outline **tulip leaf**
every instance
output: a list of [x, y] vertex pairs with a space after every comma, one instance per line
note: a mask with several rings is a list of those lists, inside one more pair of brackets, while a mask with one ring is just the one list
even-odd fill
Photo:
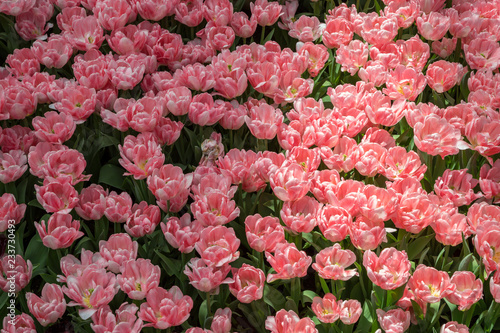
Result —
[[366, 332], [370, 331], [371, 325], [372, 327], [373, 320], [371, 308], [371, 304], [369, 300], [365, 300], [362, 310], [362, 314], [360, 318], [359, 322], [357, 326], [357, 331], [362, 332]]
[[307, 303], [305, 302], [312, 303], [315, 296], [316, 297], [320, 296], [313, 291], [311, 290], [304, 290], [302, 293], [302, 303]]
[[408, 246], [408, 256], [409, 260], [412, 260], [416, 259], [419, 254], [421, 254], [424, 249], [428, 244], [434, 237], [433, 233], [432, 235], [423, 236], [419, 237]]
[[207, 319], [208, 310], [207, 306], [207, 302], [205, 299], [201, 304], [199, 310], [199, 324], [203, 327], [204, 327], [206, 319]]
[[[49, 253], [49, 249], [43, 243], [40, 237], [37, 232], [31, 239], [26, 249], [25, 255], [23, 257], [26, 261], [30, 260], [34, 267], [34, 269], [38, 270], [44, 268], [46, 264], [48, 257]], [[36, 269], [35, 267], [36, 264]]]
[[266, 304], [270, 306], [276, 311], [280, 310], [280, 309], [284, 308], [286, 301], [285, 297], [284, 297], [280, 291], [273, 287], [268, 284], [266, 284], [264, 288], [264, 294], [263, 298]]
[[123, 186], [124, 180], [123, 175], [124, 171], [122, 168], [112, 164], [105, 164], [100, 170], [98, 183], [109, 185], [121, 190], [124, 190]]

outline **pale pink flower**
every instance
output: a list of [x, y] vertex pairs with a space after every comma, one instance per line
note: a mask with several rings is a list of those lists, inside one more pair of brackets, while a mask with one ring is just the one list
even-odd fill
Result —
[[340, 309], [335, 296], [331, 293], [327, 293], [323, 298], [319, 297], [314, 297], [312, 303], [311, 308], [318, 318], [322, 323], [333, 323], [339, 319], [340, 313]]
[[249, 19], [247, 14], [244, 12], [237, 12], [233, 14], [230, 24], [234, 31], [236, 35], [242, 38], [248, 38], [252, 36], [255, 32], [257, 25], [257, 21], [255, 16], [253, 16]]
[[471, 69], [481, 69], [494, 70], [500, 67], [500, 47], [497, 42], [491, 39], [487, 38], [476, 38], [469, 43], [464, 45], [463, 50], [464, 48], [465, 58]]
[[264, 286], [266, 279], [263, 271], [250, 265], [244, 263], [240, 269], [231, 268], [234, 282], [229, 284], [229, 290], [241, 303], [250, 303], [255, 300], [260, 300], [263, 296]]
[[354, 35], [352, 23], [344, 18], [342, 17], [336, 17], [327, 19], [325, 28], [323, 32], [322, 40], [326, 47], [331, 48], [338, 48], [342, 45], [347, 45], [352, 40]]
[[332, 246], [322, 250], [318, 253], [312, 266], [312, 268], [318, 272], [319, 276], [324, 279], [341, 280], [346, 281], [355, 276], [359, 275], [355, 269], [350, 270], [346, 270], [347, 267], [353, 264], [356, 260], [355, 254], [349, 250], [342, 250], [339, 243], [337, 243]]
[[263, 217], [259, 214], [247, 216], [245, 220], [245, 228], [247, 240], [251, 248], [259, 252], [274, 252], [277, 244], [285, 242], [284, 230], [280, 223], [278, 218], [269, 216]]
[[9, 193], [4, 193], [0, 198], [0, 232], [4, 232], [8, 229], [10, 225], [15, 225], [19, 224], [22, 218], [24, 217], [26, 209], [26, 204], [17, 204], [16, 199], [13, 194]]
[[80, 306], [84, 308], [79, 310], [79, 314], [82, 319], [88, 319], [102, 307], [110, 303], [119, 289], [118, 285], [116, 283], [116, 278], [114, 274], [103, 269], [93, 266], [89, 266], [84, 269], [81, 275], [77, 277], [73, 276], [68, 276], [66, 281], [67, 285], [62, 287], [63, 291], [72, 301], [67, 306]]
[[276, 274], [268, 274], [267, 281], [269, 283], [279, 279], [288, 279], [306, 276], [308, 267], [312, 264], [312, 258], [303, 251], [298, 250], [295, 244], [291, 243], [281, 243], [276, 246], [274, 256], [268, 252], [264, 253], [268, 262], [276, 272]]
[[152, 133], [142, 133], [135, 137], [130, 135], [125, 138], [123, 146], [121, 145], [118, 146], [121, 158], [118, 162], [128, 171], [124, 175], [132, 175], [136, 180], [144, 179], [151, 175], [153, 171], [163, 165], [165, 156], [162, 152], [161, 147]]
[[153, 205], [148, 205], [146, 201], [143, 201], [138, 204], [134, 204], [132, 207], [131, 214], [128, 219], [124, 227], [125, 231], [133, 237], [141, 237], [152, 234], [161, 220], [161, 215], [159, 206]]
[[83, 236], [83, 232], [79, 231], [80, 227], [80, 221], [74, 220], [70, 214], [54, 213], [56, 214], [51, 215], [47, 222], [43, 220], [39, 223], [35, 222], [35, 226], [44, 245], [52, 249], [57, 249], [66, 248], [72, 245], [75, 240]]
[[266, 0], [257, 0], [254, 2], [250, 3], [250, 8], [253, 17], [254, 15], [259, 25], [264, 27], [273, 25], [278, 19], [282, 14], [281, 9], [282, 9], [281, 5], [277, 2], [273, 1], [269, 2]]
[[149, 259], [144, 259], [140, 258], [135, 260], [130, 260], [123, 262], [120, 268], [121, 274], [117, 275], [117, 282], [119, 285], [121, 290], [125, 292], [131, 299], [138, 300], [144, 299], [149, 291], [154, 288], [158, 287], [159, 284], [161, 271], [159, 266], [153, 265]]
[[469, 333], [469, 329], [466, 325], [460, 324], [455, 321], [451, 321], [441, 326], [440, 333]]
[[5, 184], [16, 181], [18, 179], [26, 172], [28, 165], [27, 155], [21, 150], [12, 150], [5, 153], [0, 151], [0, 182]]
[[280, 200], [287, 201], [295, 201], [305, 196], [309, 190], [310, 182], [307, 174], [300, 165], [296, 163], [293, 163], [288, 166], [279, 168], [270, 178], [270, 184], [274, 193]]
[[135, 6], [135, 10], [137, 11], [140, 16], [146, 20], [155, 21], [159, 21], [167, 16], [173, 15], [175, 12], [175, 8], [179, 1], [175, 0], [136, 0], [132, 2]]
[[282, 220], [287, 227], [287, 229], [294, 233], [300, 233], [302, 232], [306, 233], [311, 232], [318, 223], [319, 214], [323, 205], [310, 196], [305, 196], [293, 202], [287, 200], [283, 205], [280, 215]]
[[149, 291], [146, 298], [146, 302], [142, 303], [137, 317], [148, 323], [143, 327], [153, 327], [159, 329], [164, 330], [170, 327], [180, 325], [188, 319], [193, 306], [193, 301], [191, 297], [186, 295], [183, 295], [179, 287], [174, 286], [168, 290], [158, 287]]
[[443, 37], [440, 41], [434, 41], [432, 44], [432, 51], [433, 53], [438, 55], [442, 58], [446, 58], [452, 54], [455, 50], [456, 48], [457, 38], [447, 38]]
[[356, 323], [359, 319], [361, 315], [362, 311], [361, 304], [359, 301], [353, 299], [351, 300], [343, 301], [339, 301], [340, 313], [340, 320], [346, 325], [350, 325]]
[[32, 50], [39, 62], [44, 65], [48, 68], [61, 68], [68, 62], [71, 57], [73, 53], [73, 49], [70, 43], [62, 36], [58, 35], [54, 35], [49, 38], [47, 42], [38, 40], [34, 42], [32, 46]]
[[25, 261], [21, 255], [17, 255], [13, 258], [7, 255], [3, 255], [0, 258], [0, 289], [7, 293], [13, 293], [18, 294], [21, 290], [27, 286], [31, 279], [32, 275], [33, 268], [32, 264], [30, 260]]
[[437, 178], [436, 182], [434, 185], [434, 192], [441, 198], [446, 198], [451, 200], [457, 207], [465, 205], [470, 205], [473, 201], [482, 196], [481, 194], [475, 194], [473, 188], [478, 184], [478, 180], [474, 179], [471, 174], [467, 173], [468, 169], [454, 170], [446, 169], [442, 176]]
[[399, 65], [395, 69], [390, 71], [387, 77], [386, 87], [382, 91], [392, 99], [397, 99], [402, 97], [410, 101], [414, 101], [417, 97], [424, 89], [427, 83], [424, 75], [414, 69]]
[[207, 265], [216, 267], [220, 267], [237, 259], [239, 256], [238, 248], [240, 244], [240, 240], [235, 235], [234, 229], [221, 226], [217, 226], [213, 227], [211, 226], [202, 230], [200, 234], [200, 240], [196, 243], [195, 248], [198, 253]]
[[61, 180], [55, 180], [48, 182], [42, 186], [35, 185], [36, 195], [38, 201], [44, 208], [48, 212], [57, 212], [67, 214], [75, 207], [78, 201], [78, 194], [74, 187], [68, 182], [63, 179]]
[[401, 309], [393, 309], [386, 312], [381, 309], [377, 309], [376, 311], [379, 324], [386, 333], [403, 333], [409, 328], [410, 324], [410, 319], [411, 315], [409, 311], [405, 311]]
[[364, 217], [358, 217], [353, 222], [350, 227], [350, 239], [353, 245], [359, 249], [366, 250], [373, 250], [377, 248], [382, 242], [387, 242], [386, 232], [383, 222], [376, 222], [372, 220], [367, 219]]
[[100, 308], [92, 317], [92, 322], [90, 325], [93, 331], [97, 333], [116, 333], [125, 331], [129, 333], [139, 333], [143, 326], [142, 320], [137, 318], [136, 313], [139, 309], [135, 304], [124, 303], [113, 313], [108, 305]]
[[110, 31], [123, 27], [129, 22], [135, 21], [136, 13], [132, 8], [128, 1], [122, 0], [113, 1], [107, 0], [96, 0], [95, 5], [92, 9], [94, 14], [103, 28]]
[[41, 298], [35, 294], [30, 292], [26, 293], [26, 298], [29, 310], [43, 327], [56, 322], [60, 318], [63, 316], [66, 310], [66, 303], [62, 289], [58, 284], [47, 284], [44, 285], [41, 294]]
[[113, 190], [106, 198], [106, 207], [104, 213], [107, 219], [111, 222], [118, 223], [122, 223], [127, 221], [129, 216], [130, 216], [133, 202], [130, 196], [127, 192], [123, 192], [119, 195]]
[[442, 297], [447, 297], [455, 291], [456, 287], [450, 280], [448, 273], [420, 264], [411, 277], [408, 282], [408, 286], [412, 291], [416, 297], [427, 303], [435, 303], [440, 301]]
[[107, 241], [103, 240], [99, 242], [99, 252], [102, 257], [107, 263], [107, 268], [114, 273], [119, 273], [121, 267], [123, 263], [129, 260], [134, 260], [137, 258], [138, 244], [136, 241], [132, 241], [131, 237], [125, 233], [111, 235]]
[[302, 15], [296, 21], [292, 22], [289, 26], [290, 29], [288, 33], [291, 37], [297, 39], [301, 42], [305, 43], [308, 42], [312, 42], [321, 37], [322, 31], [323, 30], [317, 17], [313, 16]]
[[371, 44], [378, 46], [386, 44], [390, 42], [396, 37], [398, 30], [398, 22], [395, 16], [379, 16], [376, 12], [372, 12], [363, 16], [363, 23], [359, 27], [361, 37], [366, 41]]
[[450, 19], [446, 16], [437, 12], [432, 12], [428, 15], [424, 13], [424, 14], [416, 19], [416, 24], [419, 32], [425, 39], [434, 41], [439, 40], [445, 35], [448, 30], [450, 26]]
[[444, 60], [439, 60], [429, 65], [426, 74], [427, 82], [430, 88], [434, 90], [439, 93], [442, 93], [449, 90], [459, 83], [467, 70], [461, 64], [457, 63], [451, 63]]
[[22, 314], [15, 315], [13, 319], [9, 316], [4, 317], [3, 324], [3, 329], [0, 331], [3, 333], [11, 333], [15, 332], [30, 333], [36, 333], [36, 328], [35, 323], [31, 316], [25, 313], [20, 313]]
[[347, 45], [342, 44], [339, 48], [336, 53], [336, 62], [342, 65], [341, 70], [349, 72], [352, 76], [355, 75], [359, 68], [364, 66], [368, 59], [369, 50], [368, 49], [368, 44], [363, 42], [359, 40], [353, 40]]
[[465, 311], [469, 309], [472, 305], [480, 300], [483, 296], [483, 284], [481, 279], [477, 279], [473, 272], [466, 271], [456, 271], [453, 275], [450, 282], [456, 285], [456, 290], [451, 294], [445, 297], [447, 300], [456, 305], [458, 305], [458, 309], [461, 311]]
[[254, 106], [249, 109], [248, 116], [245, 117], [245, 121], [252, 134], [259, 139], [265, 139], [270, 140], [275, 137], [279, 127], [283, 121], [283, 115], [280, 109], [277, 109], [266, 103], [261, 103], [260, 105]]
[[392, 219], [396, 227], [407, 231], [411, 233], [417, 234], [433, 222], [438, 212], [438, 206], [433, 202], [432, 202], [427, 194], [416, 192], [403, 193]]
[[363, 264], [367, 271], [367, 275], [373, 283], [385, 290], [393, 290], [405, 284], [408, 280], [410, 276], [410, 272], [411, 264], [405, 251], [399, 251], [392, 247], [383, 250], [378, 257], [375, 253], [369, 250], [364, 253], [363, 260]]
[[265, 324], [265, 328], [273, 333], [286, 333], [290, 332], [297, 333], [299, 332], [304, 333], [318, 333], [318, 331], [315, 327], [315, 323], [313, 322], [311, 318], [307, 317], [301, 319], [293, 310], [286, 311], [285, 309], [280, 309], [273, 318], [273, 315], [266, 318]]
[[232, 283], [233, 279], [226, 277], [231, 268], [229, 264], [225, 264], [220, 267], [208, 266], [203, 259], [197, 258], [192, 258], [186, 265], [183, 272], [189, 279], [191, 285], [200, 291], [216, 295], [219, 294], [220, 285]]

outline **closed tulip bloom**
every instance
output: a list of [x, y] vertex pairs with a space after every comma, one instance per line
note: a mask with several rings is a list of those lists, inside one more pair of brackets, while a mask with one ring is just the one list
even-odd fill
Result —
[[492, 199], [493, 203], [500, 203], [500, 160], [496, 160], [492, 166], [485, 164], [481, 167], [480, 171], [479, 182], [480, 187], [483, 194], [486, 199]]
[[36, 228], [44, 245], [52, 249], [57, 249], [66, 248], [72, 245], [75, 240], [83, 236], [83, 232], [79, 231], [80, 227], [80, 221], [74, 220], [70, 214], [54, 213], [56, 214], [51, 215], [47, 222], [42, 220], [40, 223], [34, 223]]
[[306, 276], [308, 267], [312, 264], [312, 258], [303, 251], [299, 251], [294, 243], [281, 243], [276, 246], [274, 256], [268, 252], [265, 253], [267, 260], [275, 271], [278, 273], [274, 274], [268, 274], [267, 281], [269, 283], [279, 279], [288, 279]]
[[13, 53], [8, 55], [5, 62], [9, 65], [8, 70], [12, 73], [17, 77], [30, 76], [40, 71], [40, 63], [36, 58], [32, 50], [27, 48], [13, 50]]
[[500, 271], [498, 271], [491, 277], [490, 282], [490, 291], [496, 303], [500, 303]]
[[486, 157], [490, 164], [493, 164], [493, 160], [491, 156], [500, 153], [500, 132], [499, 128], [500, 124], [500, 120], [491, 120], [484, 116], [479, 117], [476, 117], [466, 124], [465, 129], [465, 135], [471, 144], [471, 149], [473, 149], [480, 153], [481, 155]]
[[104, 214], [106, 207], [106, 199], [108, 194], [102, 186], [95, 184], [91, 184], [90, 186], [83, 189], [82, 190], [79, 196], [79, 201], [75, 209], [75, 210], [79, 216], [86, 220], [99, 220]]
[[359, 301], [355, 300], [347, 300], [345, 301], [339, 301], [340, 313], [340, 320], [346, 325], [350, 325], [356, 323], [359, 319], [361, 315], [362, 311], [361, 304]]
[[213, 227], [211, 226], [202, 230], [200, 234], [200, 241], [196, 243], [195, 248], [198, 253], [207, 265], [211, 266], [220, 267], [237, 259], [239, 256], [238, 248], [240, 244], [240, 240], [235, 235], [234, 229], [221, 226], [217, 226]]
[[488, 274], [500, 268], [500, 224], [496, 221], [487, 221], [476, 229], [476, 235], [474, 239], [474, 246], [478, 254], [482, 257], [486, 272]]
[[32, 276], [33, 267], [30, 260], [25, 261], [21, 255], [16, 255], [14, 259], [9, 256], [5, 255], [0, 258], [0, 288], [6, 293], [11, 293], [13, 289], [15, 294], [19, 293], [22, 289], [26, 287], [30, 281]]
[[427, 303], [435, 303], [440, 301], [444, 297], [446, 297], [455, 291], [456, 287], [450, 280], [448, 273], [436, 269], [432, 267], [428, 267], [424, 265], [419, 265], [411, 277], [408, 282], [408, 286], [418, 298]]
[[392, 41], [397, 34], [398, 28], [398, 23], [396, 17], [392, 16], [384, 17], [386, 16], [380, 16], [376, 13], [372, 12], [363, 17], [363, 21], [359, 27], [360, 33], [364, 40], [371, 44], [379, 46], [386, 44]]
[[15, 181], [21, 177], [26, 171], [28, 166], [27, 163], [27, 155], [21, 150], [12, 150], [7, 153], [0, 152], [0, 182], [6, 184]]
[[241, 303], [251, 303], [252, 301], [261, 299], [263, 296], [264, 285], [266, 280], [264, 272], [260, 269], [254, 267], [244, 263], [240, 269], [231, 268], [232, 271], [234, 282], [228, 285], [230, 291]]
[[83, 270], [82, 275], [78, 277], [70, 276], [67, 279], [67, 287], [63, 286], [63, 292], [73, 301], [67, 304], [70, 306], [80, 306], [84, 308], [79, 310], [80, 317], [85, 320], [91, 317], [99, 308], [108, 304], [119, 290], [115, 275], [110, 272], [108, 272], [104, 269], [93, 266], [89, 266]]
[[469, 227], [470, 232], [474, 234], [476, 233], [477, 228], [487, 222], [491, 222], [495, 221], [500, 222], [500, 207], [496, 205], [489, 204], [483, 201], [479, 203], [475, 203], [469, 207], [467, 214], [467, 223]]
[[14, 195], [10, 193], [4, 193], [0, 198], [0, 232], [4, 232], [8, 229], [11, 224], [15, 225], [19, 224], [22, 218], [24, 217], [26, 209], [26, 204], [17, 204], [16, 199]]
[[450, 282], [456, 285], [456, 290], [451, 294], [445, 297], [447, 300], [456, 305], [458, 305], [458, 309], [461, 311], [465, 311], [469, 309], [472, 305], [481, 299], [483, 295], [483, 284], [481, 279], [477, 279], [473, 272], [466, 271], [456, 271], [453, 275]]
[[381, 309], [377, 309], [376, 311], [379, 324], [386, 333], [403, 333], [409, 328], [410, 324], [410, 319], [411, 315], [409, 311], [405, 311], [401, 309], [393, 309], [386, 312]]
[[274, 252], [277, 244], [285, 242], [284, 230], [280, 223], [278, 218], [269, 216], [263, 217], [259, 214], [247, 216], [245, 220], [245, 228], [247, 240], [251, 248], [259, 252]]
[[339, 242], [343, 240], [347, 235], [349, 231], [349, 226], [352, 222], [352, 217], [346, 210], [339, 206], [339, 207], [332, 205], [325, 205], [321, 211], [319, 218], [318, 225], [324, 237], [333, 242]]
[[106, 197], [106, 207], [103, 213], [110, 222], [119, 223], [123, 223], [127, 221], [132, 212], [132, 199], [127, 192], [123, 192], [118, 195], [114, 190]]
[[66, 303], [62, 289], [58, 284], [47, 284], [44, 285], [41, 298], [33, 293], [30, 292], [26, 293], [27, 304], [31, 314], [33, 314], [42, 326], [45, 327], [50, 324], [55, 323], [58, 319], [62, 317], [66, 310]]
[[255, 16], [258, 24], [264, 27], [273, 25], [278, 19], [282, 15], [281, 10], [281, 5], [277, 2], [272, 1], [271, 3], [266, 0], [258, 0], [254, 3], [250, 3], [250, 8], [253, 16]]
[[127, 23], [135, 20], [136, 14], [135, 10], [131, 6], [127, 1], [123, 0], [114, 1], [104, 0], [97, 0], [93, 9], [92, 10], [94, 14], [103, 28], [110, 31], [120, 28], [124, 27]]
[[127, 234], [123, 233], [111, 235], [107, 241], [103, 240], [99, 242], [99, 252], [102, 257], [107, 263], [107, 269], [111, 271], [116, 274], [120, 272], [120, 268], [124, 262], [130, 260], [134, 260], [137, 258], [138, 244], [136, 241], [132, 241], [131, 237]]
[[309, 317], [301, 318], [292, 310], [287, 311], [284, 309], [280, 309], [273, 318], [273, 315], [266, 318], [265, 324], [265, 328], [273, 333], [286, 333], [290, 332], [295, 333], [317, 333], [318, 331], [315, 327], [314, 322]]
[[0, 331], [3, 333], [12, 333], [16, 332], [29, 333], [36, 333], [36, 328], [35, 323], [31, 316], [25, 313], [21, 313], [12, 318], [10, 316], [6, 316], [3, 321], [3, 329]]
[[331, 293], [327, 293], [323, 298], [319, 297], [314, 297], [312, 303], [311, 308], [318, 318], [322, 323], [333, 323], [339, 319], [340, 313], [340, 309], [335, 296]]
[[105, 56], [96, 50], [91, 50], [82, 55], [75, 56], [72, 67], [75, 77], [81, 85], [98, 90], [102, 89], [109, 83], [108, 61], [110, 60], [109, 56]]
[[179, 1], [173, 0], [137, 0], [133, 1], [135, 8], [140, 16], [146, 20], [155, 21], [159, 21], [167, 16], [173, 15], [175, 11], [175, 8]]
[[215, 312], [211, 325], [211, 329], [213, 333], [229, 333], [231, 330], [231, 320], [232, 312], [229, 307], [223, 308], [225, 309], [220, 308]]
[[174, 217], [169, 218], [166, 223], [161, 223], [161, 228], [165, 238], [170, 245], [183, 253], [189, 253], [193, 250], [196, 243], [199, 239], [202, 226], [197, 220], [191, 221], [191, 217], [188, 212], [180, 218]]
[[344, 18], [342, 17], [336, 17], [327, 19], [325, 28], [323, 32], [322, 40], [326, 47], [331, 49], [334, 48], [338, 48], [342, 45], [347, 45], [352, 39], [354, 35], [352, 23]]
[[109, 306], [101, 307], [92, 317], [92, 322], [90, 325], [93, 331], [97, 333], [118, 332], [139, 333], [143, 327], [143, 323], [141, 319], [138, 319], [136, 314], [139, 309], [135, 304], [124, 303], [113, 313]]
[[38, 201], [48, 213], [52, 213], [57, 212], [67, 214], [75, 207], [78, 202], [78, 194], [74, 187], [68, 182], [63, 179], [61, 180], [55, 180], [47, 183], [42, 186], [35, 185], [36, 195]]
[[244, 12], [237, 12], [233, 14], [230, 24], [234, 31], [236, 35], [242, 38], [248, 38], [252, 36], [255, 32], [257, 25], [257, 21], [254, 15], [249, 19], [247, 14]]
[[287, 201], [295, 201], [305, 196], [309, 190], [310, 184], [307, 174], [299, 164], [293, 163], [288, 166], [279, 168], [270, 178], [270, 184], [274, 193], [280, 200]]
[[131, 214], [128, 219], [125, 226], [125, 231], [133, 237], [142, 237], [148, 234], [148, 235], [154, 232], [154, 231], [161, 220], [161, 215], [159, 206], [153, 205], [148, 205], [146, 201], [142, 201], [141, 203], [132, 205], [132, 209]]
[[135, 260], [131, 260], [124, 262], [120, 268], [121, 273], [117, 277], [117, 282], [120, 286], [120, 289], [126, 293], [131, 299], [138, 300], [144, 299], [149, 291], [154, 288], [158, 287], [159, 284], [161, 271], [159, 266], [153, 265], [149, 259], [144, 259], [140, 258]]
[[349, 250], [342, 250], [339, 243], [337, 243], [332, 246], [324, 249], [319, 252], [315, 259], [315, 262], [312, 266], [318, 273], [320, 277], [325, 279], [340, 280], [346, 281], [355, 276], [359, 275], [356, 271], [356, 269], [348, 270], [344, 269], [353, 264], [356, 260], [355, 254]]
[[436, 234], [436, 240], [444, 245], [450, 245], [455, 246], [461, 243], [464, 238], [467, 239], [470, 235], [469, 228], [465, 214], [457, 213], [451, 214], [445, 211], [440, 213], [431, 225]]
[[144, 76], [146, 69], [147, 60], [144, 54], [140, 55], [133, 54], [126, 56], [121, 56], [116, 60], [109, 61], [108, 66], [108, 70], [110, 81], [117, 90], [132, 90], [136, 85], [140, 83]]
[[441, 326], [440, 333], [469, 333], [469, 329], [466, 325], [460, 324], [455, 321], [451, 321]]
[[363, 264], [367, 270], [367, 275], [373, 283], [385, 290], [393, 290], [405, 284], [408, 280], [410, 276], [410, 272], [411, 264], [405, 251], [399, 251], [392, 247], [382, 250], [378, 258], [375, 253], [369, 250], [364, 253], [363, 260]]
[[404, 229], [411, 233], [417, 234], [432, 223], [435, 219], [438, 211], [438, 206], [431, 200], [427, 194], [415, 192], [404, 193], [399, 204], [396, 208], [395, 213], [392, 218], [394, 223], [397, 228]]
[[218, 99], [214, 102], [213, 98], [210, 94], [206, 93], [202, 93], [194, 96], [192, 101], [189, 107], [188, 115], [190, 120], [194, 123], [201, 126], [209, 126], [213, 125], [219, 121], [223, 116], [224, 106], [224, 102]]
[[230, 265], [225, 264], [220, 267], [208, 266], [203, 259], [197, 258], [193, 258], [187, 263], [183, 272], [189, 279], [191, 285], [200, 291], [216, 295], [219, 294], [219, 288], [221, 284], [228, 284], [233, 282], [234, 280], [230, 278], [226, 278], [231, 269]]
[[341, 70], [349, 72], [353, 76], [356, 74], [360, 67], [363, 67], [366, 63], [368, 59], [369, 50], [368, 49], [368, 44], [363, 42], [359, 40], [353, 40], [347, 45], [341, 45], [336, 54], [336, 62], [342, 65]]
[[446, 58], [452, 54], [456, 48], [457, 38], [453, 37], [454, 38], [443, 38], [439, 41], [434, 41], [432, 44], [432, 51], [433, 53], [438, 55], [442, 58]]

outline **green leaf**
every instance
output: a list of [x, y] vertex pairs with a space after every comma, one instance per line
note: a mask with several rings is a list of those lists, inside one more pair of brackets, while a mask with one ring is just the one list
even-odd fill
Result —
[[31, 262], [36, 268], [34, 266], [34, 271], [44, 268], [46, 264], [48, 257], [49, 253], [49, 249], [43, 243], [40, 237], [37, 232], [31, 239], [26, 249], [24, 257], [25, 260], [30, 260]]
[[282, 293], [275, 288], [271, 286], [267, 283], [264, 288], [264, 293], [263, 298], [266, 304], [267, 304], [272, 307], [275, 311], [277, 311], [285, 307], [286, 300]]
[[307, 303], [312, 303], [312, 302], [314, 298], [320, 296], [313, 291], [311, 290], [304, 290], [302, 293], [302, 302], [304, 303], [309, 302]]
[[124, 180], [123, 174], [124, 172], [122, 168], [112, 164], [105, 164], [100, 170], [98, 183], [109, 185], [121, 190], [124, 190], [123, 186]]
[[205, 299], [201, 304], [199, 310], [199, 323], [203, 328], [207, 317], [208, 311], [207, 306], [207, 302]]
[[362, 332], [369, 332], [373, 322], [373, 320], [370, 301], [366, 300], [365, 301], [363, 305], [363, 311], [361, 316], [357, 327], [357, 331]]
[[434, 237], [434, 235], [430, 234], [432, 235], [423, 236], [419, 237], [408, 246], [408, 256], [409, 260], [413, 260], [417, 258], [422, 252], [423, 250]]
[[174, 260], [169, 258], [164, 255], [158, 250], [157, 249], [153, 251], [160, 257], [160, 258], [166, 266], [166, 270], [167, 272], [170, 276], [175, 275], [177, 278], [181, 274], [182, 264], [180, 260]]
[[42, 205], [36, 200], [38, 199], [34, 199], [32, 200], [26, 205], [36, 207], [42, 209], [42, 210], [44, 209]]
[[275, 28], [273, 28], [271, 32], [268, 34], [263, 42], [264, 43], [271, 40], [274, 34], [275, 30]]

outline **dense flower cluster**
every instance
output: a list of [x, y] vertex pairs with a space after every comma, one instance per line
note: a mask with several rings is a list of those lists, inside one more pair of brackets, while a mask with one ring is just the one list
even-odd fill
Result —
[[[494, 331], [500, 303], [500, 37], [500, 1], [410, 0], [357, 1], [358, 6], [322, 0], [309, 2], [256, 0], [252, 2], [221, 0], [0, 0], [0, 23], [23, 40], [13, 41], [8, 32], [0, 34], [6, 66], [0, 68], [0, 232], [8, 234], [14, 226], [17, 256], [6, 251], [0, 234], [0, 288], [19, 306], [4, 318], [2, 332], [31, 332], [70, 321], [97, 332], [138, 332], [149, 327], [162, 330], [181, 325], [186, 332], [227, 332], [250, 328], [278, 333], [326, 332], [356, 324], [358, 331], [403, 332], [415, 328], [445, 332]], [[438, 307], [443, 298], [448, 308]]]

